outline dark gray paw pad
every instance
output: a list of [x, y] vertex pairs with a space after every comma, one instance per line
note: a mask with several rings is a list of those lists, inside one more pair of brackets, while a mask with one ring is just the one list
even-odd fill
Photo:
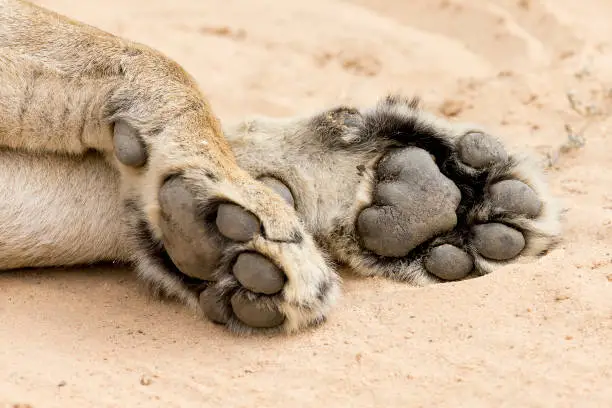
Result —
[[212, 265], [216, 264], [221, 254], [221, 249], [218, 242], [210, 237], [206, 230], [203, 222], [197, 216], [195, 199], [183, 180], [179, 178], [171, 178], [162, 185], [158, 195], [161, 211], [160, 227], [162, 231], [164, 247], [175, 265], [180, 271], [187, 275], [205, 280], [211, 280]]
[[214, 290], [210, 289], [206, 289], [200, 293], [199, 300], [201, 308], [207, 318], [216, 323], [225, 324], [229, 321], [231, 314], [230, 309], [224, 306], [221, 301], [220, 297], [217, 296]]
[[248, 299], [246, 295], [238, 292], [231, 297], [231, 303], [233, 311], [237, 318], [245, 324], [254, 328], [272, 328], [280, 325], [285, 321], [285, 317], [279, 310], [265, 309], [259, 307], [257, 303]]
[[451, 230], [457, 224], [456, 210], [461, 198], [461, 193], [455, 184], [442, 174], [429, 153], [420, 148], [405, 148], [388, 153], [380, 162], [377, 171], [379, 182], [374, 188], [373, 206], [363, 210], [357, 218], [357, 230], [365, 247], [379, 255], [397, 257], [405, 256], [417, 246], [439, 234]]
[[295, 203], [294, 198], [289, 188], [283, 183], [277, 179], [272, 177], [266, 177], [268, 176], [258, 179], [265, 184], [273, 190], [283, 198], [291, 207], [295, 208]]
[[246, 252], [239, 255], [233, 267], [233, 273], [242, 286], [252, 292], [270, 295], [280, 292], [283, 288], [286, 280], [285, 274], [269, 260], [263, 256], [256, 253]]
[[147, 154], [146, 147], [138, 134], [138, 132], [123, 121], [119, 121], [114, 124], [113, 142], [116, 158], [124, 165], [132, 167], [141, 167], [147, 162]]
[[216, 224], [221, 234], [230, 239], [239, 242], [245, 242], [251, 240], [253, 236], [260, 232], [261, 228], [259, 219], [253, 214], [244, 209], [240, 206], [235, 204], [220, 204], [218, 210], [216, 220]]
[[534, 190], [526, 184], [518, 180], [504, 180], [491, 186], [489, 190], [492, 202], [496, 207], [532, 218], [540, 214], [542, 203]]
[[499, 162], [507, 160], [508, 155], [502, 143], [492, 136], [482, 132], [470, 132], [461, 138], [457, 145], [459, 155], [461, 160], [466, 164], [475, 168], [481, 168]]
[[462, 279], [466, 277], [473, 269], [474, 265], [472, 257], [467, 253], [459, 248], [449, 244], [443, 244], [432, 249], [425, 262], [425, 267], [428, 272], [442, 279], [450, 281]]
[[479, 253], [483, 256], [490, 259], [502, 261], [511, 259], [519, 255], [525, 246], [525, 239], [522, 233], [515, 229], [500, 223], [489, 223], [477, 225], [472, 228], [473, 238], [473, 244]]

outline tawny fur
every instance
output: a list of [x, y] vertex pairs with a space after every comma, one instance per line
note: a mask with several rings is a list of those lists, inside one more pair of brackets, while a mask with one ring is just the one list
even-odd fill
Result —
[[[119, 174], [100, 155], [93, 153], [80, 157], [61, 155], [33, 155], [4, 150], [0, 155], [1, 182], [0, 193], [5, 197], [12, 197], [11, 206], [0, 212], [0, 225], [11, 226], [11, 235], [2, 233], [2, 242], [10, 242], [11, 257], [0, 259], [0, 269], [30, 266], [70, 265], [108, 260], [130, 260], [130, 245], [117, 239], [118, 232], [125, 228], [120, 216]], [[223, 130], [241, 166], [255, 177], [272, 176], [284, 181], [291, 189], [296, 202], [296, 210], [308, 229], [320, 241], [327, 241], [335, 225], [340, 222], [353, 223], [359, 211], [370, 204], [374, 164], [382, 153], [372, 150], [326, 150], [320, 141], [322, 137], [311, 124], [316, 115], [285, 119], [257, 117], [228, 126]], [[544, 203], [544, 212], [536, 220], [516, 219], [509, 220], [529, 234], [524, 255], [536, 255], [549, 247], [560, 233], [559, 212], [555, 199], [549, 194], [539, 168], [528, 156], [519, 158], [509, 174], [533, 187]], [[466, 129], [473, 130], [477, 126], [459, 125], [455, 126], [417, 110], [407, 110], [402, 114], [417, 118], [456, 138]], [[38, 248], [41, 237], [47, 237], [53, 244], [44, 255], [34, 254], [26, 249]], [[355, 267], [355, 273], [365, 275], [381, 275], [362, 267]], [[370, 162], [370, 167], [360, 174], [355, 167], [359, 162]], [[424, 284], [436, 281], [425, 277], [423, 282], [411, 282], [415, 284]], [[486, 271], [492, 270], [491, 261], [480, 260], [488, 265]], [[74, 197], [83, 197], [76, 207]], [[473, 214], [482, 221], [486, 221], [483, 215]], [[32, 214], [40, 216], [33, 221]], [[79, 245], [74, 245], [78, 235]]]
[[[285, 273], [295, 277], [285, 288], [283, 310], [291, 310], [283, 327], [288, 332], [322, 320], [334, 301], [338, 291], [338, 279], [320, 252], [306, 238], [302, 243], [288, 242], [293, 233], [307, 234], [295, 212], [273, 191], [255, 180], [236, 164], [235, 158], [207, 101], [193, 79], [175, 62], [153, 49], [118, 37], [21, 0], [0, 0], [0, 147], [5, 155], [3, 175], [14, 174], [10, 184], [3, 183], [0, 231], [0, 268], [69, 264], [109, 259], [128, 259], [134, 263], [140, 275], [165, 293], [179, 298], [197, 310], [197, 295], [161, 269], [134, 242], [136, 218], [143, 214], [156, 239], [161, 239], [158, 192], [166, 177], [179, 172], [197, 190], [206, 194], [195, 199], [231, 201], [254, 213], [264, 226], [268, 238], [257, 241], [261, 250], [274, 253], [274, 261], [286, 267]], [[113, 155], [113, 124], [121, 120], [135, 130], [146, 146], [148, 161], [144, 167], [135, 169], [122, 165]], [[327, 290], [317, 299], [312, 299], [312, 287], [320, 287], [323, 280]], [[30, 194], [16, 193], [15, 180], [27, 186]], [[134, 211], [121, 211], [119, 201], [134, 203]], [[65, 156], [38, 160], [36, 155], [49, 153]], [[37, 168], [35, 163], [41, 164], [40, 179], [31, 174]], [[89, 190], [91, 196], [81, 202], [75, 201]], [[71, 162], [55, 170], [56, 164], [64, 160]], [[67, 172], [73, 184], [64, 185]], [[33, 211], [36, 204], [42, 211]]]
[[[212, 198], [236, 203], [257, 215], [268, 235], [229, 249], [228, 258], [236, 251], [255, 250], [273, 260], [289, 277], [281, 298], [262, 301], [262, 306], [279, 308], [287, 318], [281, 329], [291, 333], [323, 320], [338, 296], [338, 278], [330, 267], [328, 257], [351, 266], [356, 273], [366, 276], [384, 276], [418, 285], [440, 281], [424, 269], [422, 256], [385, 262], [364, 252], [355, 231], [355, 221], [360, 211], [371, 204], [377, 161], [396, 144], [393, 140], [368, 135], [364, 121], [374, 116], [415, 123], [452, 143], [476, 126], [451, 124], [418, 109], [416, 101], [388, 98], [368, 110], [340, 107], [301, 117], [283, 119], [253, 118], [222, 129], [195, 82], [180, 66], [152, 49], [119, 38], [18, 0], [0, 0], [0, 198], [0, 269], [69, 265], [110, 261], [133, 262], [139, 275], [153, 287], [198, 310], [197, 294], [148, 255], [135, 237], [140, 216], [146, 219], [155, 239], [161, 238], [158, 192], [165, 176], [179, 172], [198, 191], [203, 202]], [[513, 156], [511, 162], [491, 171], [491, 177], [512, 177], [530, 185], [543, 202], [543, 212], [535, 219], [512, 216], [503, 221], [522, 230], [528, 243], [522, 255], [535, 255], [549, 248], [560, 233], [559, 211], [537, 169], [526, 159]], [[139, 132], [147, 147], [148, 163], [138, 170], [124, 166], [113, 156], [112, 124], [121, 119]], [[265, 176], [276, 177], [290, 188], [296, 203], [295, 211], [287, 206], [279, 196], [254, 179]], [[488, 222], [492, 211], [486, 200], [469, 212], [473, 223]], [[484, 259], [468, 246], [479, 274], [488, 273], [501, 263]], [[216, 283], [220, 291], [236, 283], [228, 273]], [[305, 238], [298, 243], [286, 243], [296, 229]], [[134, 211], [125, 211], [126, 200], [136, 205]]]

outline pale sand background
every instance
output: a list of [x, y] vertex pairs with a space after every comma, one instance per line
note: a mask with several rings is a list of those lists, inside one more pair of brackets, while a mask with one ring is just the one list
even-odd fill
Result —
[[[430, 110], [450, 99], [446, 112], [458, 111], [457, 119], [487, 124], [513, 147], [529, 148], [542, 157], [567, 142], [565, 123], [582, 132], [587, 144], [581, 149], [562, 154], [549, 174], [554, 192], [564, 198], [566, 241], [540, 261], [507, 267], [481, 279], [418, 289], [376, 280], [346, 280], [344, 298], [323, 328], [294, 337], [238, 339], [207, 322], [197, 321], [180, 306], [148, 301], [129, 272], [101, 268], [77, 271], [5, 273], [0, 276], [0, 402], [30, 403], [34, 407], [313, 407], [321, 405], [329, 407], [610, 407], [612, 403], [612, 189], [610, 130], [612, 126], [612, 3], [608, 0], [500, 0], [496, 1], [412, 0], [241, 0], [46, 0], [41, 3], [102, 28], [155, 46], [179, 61], [200, 80], [218, 114], [227, 121], [252, 113], [286, 115], [318, 109], [342, 101], [369, 103], [390, 90], [421, 94]], [[576, 100], [602, 113], [584, 116], [571, 109], [566, 93], [573, 90]]]

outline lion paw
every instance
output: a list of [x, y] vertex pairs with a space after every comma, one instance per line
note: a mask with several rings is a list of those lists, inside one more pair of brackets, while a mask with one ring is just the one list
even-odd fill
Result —
[[[183, 168], [162, 178], [154, 204], [143, 205], [137, 200], [126, 200], [138, 256], [136, 260], [138, 273], [164, 293], [176, 296], [202, 311], [211, 320], [225, 325], [234, 332], [272, 331], [292, 332], [323, 322], [339, 291], [339, 279], [302, 225], [292, 206], [293, 197], [288, 189], [272, 179], [256, 181], [246, 174], [240, 179], [235, 169], [230, 177], [212, 168], [199, 168], [195, 166]], [[153, 166], [157, 164], [134, 132], [123, 126], [115, 126], [115, 156], [122, 164], [136, 168]]]
[[[525, 182], [517, 179], [508, 170], [511, 166], [506, 152], [497, 140], [486, 134], [469, 133], [457, 143], [457, 159], [462, 163], [447, 167], [446, 176], [426, 149], [408, 147], [390, 151], [382, 158], [377, 166], [371, 205], [362, 210], [356, 219], [356, 233], [363, 248], [374, 255], [403, 262], [416, 251], [422, 254], [421, 264], [424, 271], [442, 280], [456, 280], [464, 278], [474, 270], [478, 262], [495, 261], [508, 262], [520, 255], [528, 244], [530, 228], [524, 223], [538, 219], [544, 204], [534, 189]], [[469, 184], [467, 174], [474, 175]]]
[[[522, 255], [538, 255], [553, 245], [559, 233], [559, 213], [554, 201], [548, 194], [539, 169], [526, 160], [510, 154], [498, 139], [480, 130], [446, 123], [420, 110], [416, 101], [390, 96], [372, 109], [360, 110], [348, 107], [336, 107], [309, 118], [286, 122], [293, 131], [279, 132], [277, 123], [254, 122], [234, 132], [236, 150], [240, 164], [254, 176], [276, 172], [294, 194], [297, 211], [319, 244], [339, 261], [349, 265], [358, 274], [368, 276], [384, 276], [421, 285], [428, 283], [462, 279], [471, 274], [487, 274], [499, 265], [514, 261]], [[274, 140], [275, 148], [258, 146], [268, 140]], [[258, 152], [266, 152], [259, 157], [250, 153], [253, 148]], [[275, 139], [266, 133], [275, 133]]]
[[[391, 144], [371, 168], [371, 178], [364, 180], [371, 198], [355, 212], [355, 222], [340, 223], [336, 228], [331, 245], [342, 259], [368, 275], [382, 275], [419, 284], [462, 279], [473, 273], [482, 274], [491, 272], [496, 265], [511, 262], [521, 255], [537, 255], [550, 248], [558, 231], [558, 214], [540, 179], [540, 173], [527, 162], [509, 154], [499, 140], [481, 131], [470, 131], [452, 137], [424, 120], [411, 105], [400, 111], [389, 100], [372, 115], [380, 115], [373, 123], [393, 125], [394, 138], [399, 138], [404, 147]], [[403, 126], [413, 132], [403, 135], [396, 131]], [[380, 128], [368, 133], [383, 136], [385, 130]]]
[[[530, 186], [508, 174], [479, 182], [480, 178], [475, 178], [471, 184], [463, 184], [466, 180], [461, 176], [487, 167], [492, 172], [508, 164], [508, 156], [503, 147], [497, 140], [486, 134], [469, 133], [457, 143], [457, 157], [468, 169], [463, 166], [456, 166], [463, 173], [453, 180], [453, 173], [443, 174], [432, 156], [425, 150], [414, 146], [391, 151], [382, 158], [377, 166], [371, 206], [364, 208], [357, 218], [357, 233], [364, 248], [379, 256], [394, 258], [405, 257], [419, 247], [425, 253], [422, 264], [426, 271], [442, 280], [455, 280], [465, 278], [474, 268], [474, 257], [497, 261], [509, 261], [520, 255], [527, 243], [521, 227], [512, 223], [516, 220], [538, 218], [543, 204], [537, 194]], [[482, 213], [477, 218], [470, 215], [476, 210]], [[496, 221], [496, 215], [503, 217]]]

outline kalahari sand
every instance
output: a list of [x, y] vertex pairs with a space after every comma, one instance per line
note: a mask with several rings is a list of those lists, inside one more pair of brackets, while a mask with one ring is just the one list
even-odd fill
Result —
[[306, 0], [86, 0], [45, 0], [38, 3], [114, 33], [151, 45], [173, 57], [197, 78], [222, 120], [235, 120], [252, 113], [281, 116], [314, 111], [338, 103], [371, 104], [389, 91], [420, 95], [426, 107], [455, 121], [480, 122], [512, 148], [532, 152], [546, 167], [552, 191], [563, 201], [564, 240], [544, 257], [508, 266], [481, 278], [419, 289], [378, 279], [345, 278], [343, 298], [324, 326], [293, 337], [236, 338], [210, 322], [200, 321], [176, 303], [150, 300], [128, 270], [104, 266], [86, 269], [21, 271], [0, 274], [0, 406], [65, 407], [416, 407], [609, 407], [612, 402], [612, 145], [612, 3], [608, 0]]

